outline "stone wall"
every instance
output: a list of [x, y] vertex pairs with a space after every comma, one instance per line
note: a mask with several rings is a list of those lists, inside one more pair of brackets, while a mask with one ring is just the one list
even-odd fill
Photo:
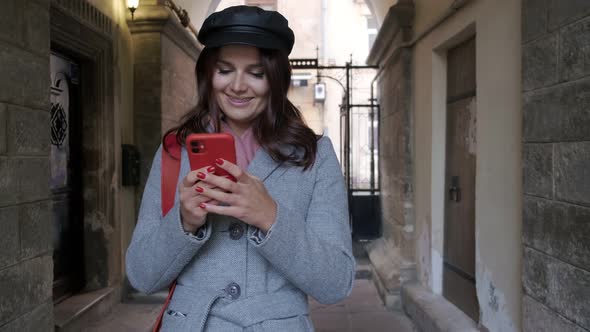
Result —
[[49, 122], [49, 1], [43, 0], [33, 1], [5, 0], [0, 2], [0, 66], [2, 74], [0, 80], [0, 331], [48, 331], [53, 329], [52, 281], [53, 271], [51, 236], [51, 210], [49, 187]]
[[412, 149], [412, 121], [411, 104], [412, 92], [411, 73], [412, 49], [399, 46], [410, 39], [413, 14], [413, 1], [400, 1], [390, 9], [369, 56], [368, 63], [383, 68], [378, 80], [378, 99], [380, 106], [380, 119], [379, 153], [381, 181], [381, 198], [383, 230], [382, 237], [368, 244], [366, 248], [375, 272], [375, 280], [379, 290], [388, 307], [399, 309], [401, 305], [400, 291], [402, 284], [406, 281], [415, 279], [415, 248], [413, 202]]
[[195, 71], [196, 63], [198, 55], [196, 48], [190, 52], [180, 47], [169, 37], [163, 36], [162, 41], [162, 64], [161, 68], [162, 82], [162, 114], [163, 120], [162, 129], [166, 130], [179, 124], [178, 120], [185, 114], [194, 108], [197, 103], [197, 85]]
[[141, 155], [141, 178], [137, 193], [139, 203], [154, 155], [161, 141], [161, 134], [178, 123], [180, 117], [197, 104], [197, 96], [195, 66], [200, 50], [195, 38], [180, 23], [174, 13], [165, 7], [157, 4], [150, 5], [142, 3], [135, 14], [135, 20], [129, 23], [133, 41], [134, 55], [134, 123], [135, 141]]
[[551, 1], [547, 0], [524, 0], [523, 5], [523, 173], [524, 181], [523, 239], [524, 244], [523, 277], [524, 294], [523, 303], [523, 331], [590, 331], [590, 226], [590, 2], [583, 0]]

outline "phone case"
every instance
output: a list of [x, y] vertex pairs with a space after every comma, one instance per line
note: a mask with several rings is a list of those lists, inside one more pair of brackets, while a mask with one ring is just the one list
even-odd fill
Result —
[[215, 161], [218, 157], [229, 161], [236, 164], [236, 158], [234, 138], [231, 134], [223, 133], [195, 133], [187, 136], [186, 143], [191, 170], [194, 170], [208, 166], [215, 166], [217, 170], [213, 173], [219, 176], [225, 176], [235, 181], [235, 178], [224, 170], [218, 167]]

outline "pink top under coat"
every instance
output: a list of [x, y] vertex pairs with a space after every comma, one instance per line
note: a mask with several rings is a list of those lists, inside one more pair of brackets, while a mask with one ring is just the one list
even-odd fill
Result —
[[254, 158], [257, 151], [260, 147], [255, 137], [251, 126], [243, 132], [241, 136], [236, 135], [229, 125], [222, 121], [221, 124], [221, 131], [227, 133], [231, 134], [234, 138], [235, 142], [236, 156], [237, 165], [243, 170], [247, 169], [250, 163]]

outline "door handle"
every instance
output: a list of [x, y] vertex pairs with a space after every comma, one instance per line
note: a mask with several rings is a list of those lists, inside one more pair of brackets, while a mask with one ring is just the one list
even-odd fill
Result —
[[457, 176], [452, 176], [451, 179], [451, 184], [449, 188], [449, 200], [452, 201], [459, 202], [461, 198], [461, 190], [459, 186], [459, 177]]

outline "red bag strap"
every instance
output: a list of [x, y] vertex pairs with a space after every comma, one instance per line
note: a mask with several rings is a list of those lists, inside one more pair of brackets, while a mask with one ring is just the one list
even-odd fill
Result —
[[153, 332], [159, 332], [161, 327], [163, 317], [164, 313], [170, 302], [176, 285], [176, 281], [174, 281], [171, 286], [170, 286], [168, 295], [166, 300], [160, 312], [154, 325]]
[[[177, 142], [175, 133], [170, 133], [164, 138], [164, 144], [168, 151], [167, 153], [165, 149], [162, 149], [161, 164], [161, 195], [162, 215], [165, 216], [169, 211], [173, 207], [174, 203], [180, 169], [181, 147]], [[170, 287], [167, 298], [160, 312], [154, 325], [153, 332], [157, 332], [160, 330], [164, 313], [170, 302], [177, 282], [175, 280]]]
[[175, 194], [177, 190], [178, 177], [180, 170], [181, 146], [177, 142], [175, 133], [170, 133], [165, 137], [164, 142], [166, 149], [167, 147], [168, 153], [164, 148], [162, 149], [161, 172], [161, 193], [162, 215], [165, 216], [174, 204]]

